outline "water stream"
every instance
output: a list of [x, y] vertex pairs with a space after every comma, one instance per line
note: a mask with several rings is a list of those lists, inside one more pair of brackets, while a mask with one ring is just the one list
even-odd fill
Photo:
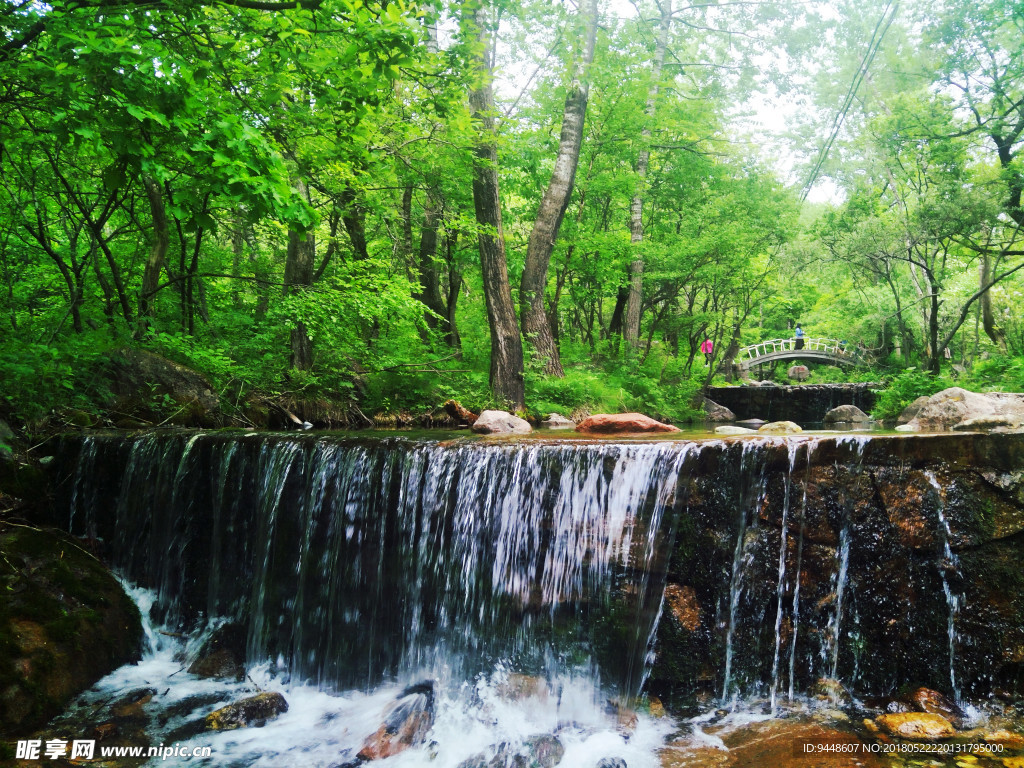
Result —
[[[96, 541], [145, 612], [149, 646], [142, 664], [117, 670], [82, 699], [86, 709], [134, 688], [155, 689], [149, 739], [169, 740], [183, 724], [258, 689], [283, 692], [289, 711], [261, 728], [195, 736], [216, 750], [216, 765], [337, 766], [350, 759], [381, 722], [382, 713], [404, 686], [430, 679], [436, 688], [436, 714], [427, 742], [385, 762], [388, 766], [459, 768], [472, 757], [525, 747], [540, 735], [556, 736], [567, 751], [561, 765], [595, 768], [602, 759], [622, 758], [630, 768], [659, 766], [658, 750], [674, 727], [648, 695], [648, 680], [684, 701], [708, 688], [703, 707], [726, 707], [734, 718], [761, 717], [807, 706], [805, 692], [817, 678], [890, 687], [887, 667], [865, 678], [862, 629], [864, 568], [879, 537], [859, 539], [866, 501], [878, 496], [861, 478], [867, 436], [635, 441], [476, 441], [295, 435], [156, 432], [129, 437], [99, 434], [84, 438], [67, 451], [67, 523], [72, 533]], [[185, 669], [213, 628], [234, 625], [242, 635], [248, 678], [238, 682], [197, 678]], [[929, 475], [937, 506], [938, 566], [948, 620], [949, 683], [958, 699], [956, 559], [941, 486]], [[684, 660], [665, 659], [664, 637], [684, 642]], [[682, 691], [666, 682], [666, 669], [693, 686]]]

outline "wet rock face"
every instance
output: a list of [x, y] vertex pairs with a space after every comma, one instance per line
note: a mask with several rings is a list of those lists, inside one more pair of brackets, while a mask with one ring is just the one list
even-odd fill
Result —
[[876, 722], [886, 731], [892, 735], [905, 739], [921, 741], [935, 741], [955, 736], [955, 730], [950, 722], [940, 715], [928, 713], [911, 712], [913, 713], [884, 714], [876, 718]]
[[212, 633], [188, 668], [188, 672], [204, 678], [226, 678], [240, 680], [245, 676], [245, 655], [246, 633], [245, 627], [237, 623], [229, 623], [221, 626]]
[[405, 689], [384, 714], [384, 721], [378, 730], [366, 739], [357, 757], [359, 760], [366, 761], [388, 758], [403, 752], [410, 747], [424, 742], [427, 734], [433, 724], [434, 714], [434, 690], [432, 682], [423, 682]]
[[0, 522], [0, 736], [25, 735], [61, 710], [71, 698], [117, 667], [140, 658], [142, 632], [138, 610], [106, 568], [64, 533]]
[[205, 730], [219, 731], [224, 730], [233, 730], [245, 727], [258, 727], [288, 711], [288, 705], [284, 697], [279, 692], [263, 692], [251, 697], [246, 698], [214, 711], [204, 718]]
[[587, 418], [576, 427], [577, 431], [585, 433], [606, 434], [641, 433], [664, 433], [681, 431], [677, 427], [659, 422], [649, 417], [639, 413], [626, 413], [622, 414], [596, 414]]
[[[702, 453], [691, 470], [679, 512], [649, 692], [678, 707], [721, 698], [725, 689], [748, 697], [808, 691], [819, 678], [830, 678], [856, 696], [884, 696], [904, 687], [927, 687], [947, 698], [987, 696], [993, 689], [1024, 690], [1024, 481], [1024, 438], [1011, 435], [938, 436], [819, 439], [795, 435], [755, 453], [747, 437], [718, 454]], [[908, 701], [906, 709], [930, 712], [956, 721], [956, 710], [939, 708]], [[695, 630], [683, 618], [701, 616]]]

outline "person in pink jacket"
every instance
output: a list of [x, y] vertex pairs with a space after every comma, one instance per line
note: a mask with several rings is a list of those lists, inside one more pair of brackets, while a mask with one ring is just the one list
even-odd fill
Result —
[[706, 364], [710, 366], [713, 355], [713, 343], [707, 336], [700, 346], [700, 350], [705, 356]]

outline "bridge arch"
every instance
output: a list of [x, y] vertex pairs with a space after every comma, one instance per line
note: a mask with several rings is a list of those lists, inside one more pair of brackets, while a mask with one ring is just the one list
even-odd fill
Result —
[[733, 361], [740, 374], [745, 374], [751, 367], [780, 360], [799, 360], [825, 362], [831, 364], [843, 366], [854, 366], [865, 365], [870, 362], [870, 355], [863, 347], [851, 348], [841, 340], [828, 338], [805, 338], [802, 348], [796, 349], [796, 338], [766, 340], [740, 349]]

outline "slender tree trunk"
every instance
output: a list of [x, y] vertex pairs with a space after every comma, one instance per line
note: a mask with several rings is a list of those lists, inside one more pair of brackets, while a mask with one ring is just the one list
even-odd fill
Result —
[[635, 249], [634, 258], [629, 267], [629, 292], [625, 314], [624, 337], [634, 349], [639, 343], [644, 263], [640, 245], [643, 239], [643, 203], [644, 185], [648, 167], [650, 153], [647, 142], [651, 135], [650, 125], [656, 112], [656, 104], [661, 76], [666, 55], [672, 10], [672, 0], [661, 0], [661, 16], [652, 69], [652, 79], [645, 110], [646, 124], [641, 133], [641, 146], [637, 163], [637, 190], [632, 199], [630, 209], [630, 225], [631, 241]]
[[583, 48], [566, 96], [558, 151], [549, 184], [541, 200], [534, 226], [529, 239], [520, 289], [520, 309], [523, 334], [532, 344], [536, 355], [543, 361], [546, 374], [559, 377], [564, 376], [557, 345], [544, 305], [548, 269], [555, 242], [574, 187], [582, 141], [589, 94], [588, 70], [593, 59], [597, 25], [597, 0], [588, 0], [580, 12], [585, 20], [583, 26]]
[[[315, 259], [315, 239], [312, 231], [306, 233], [304, 239], [298, 231], [292, 229], [289, 233], [288, 247], [284, 279], [284, 290], [286, 294], [294, 293], [312, 284]], [[312, 366], [313, 348], [307, 329], [300, 320], [291, 331], [292, 367], [298, 370], [309, 370]], [[302, 196], [308, 200], [309, 196], [308, 188], [303, 180], [297, 179], [296, 186]]]
[[941, 370], [941, 363], [945, 346], [940, 349], [939, 344], [939, 295], [938, 286], [929, 277], [930, 294], [928, 325], [929, 349], [931, 350], [930, 363], [930, 371], [934, 374], [939, 374]]
[[[1002, 329], [997, 326], [993, 311], [990, 290], [985, 290], [979, 299], [981, 307], [982, 324], [986, 334], [996, 346], [1005, 352], [1005, 337]], [[988, 253], [982, 253], [979, 265], [979, 288], [984, 288], [990, 281], [992, 277], [991, 270], [991, 261]]]
[[143, 181], [150, 207], [153, 223], [153, 239], [144, 271], [139, 302], [140, 331], [144, 331], [149, 319], [153, 318], [155, 311], [155, 294], [159, 286], [160, 271], [163, 266], [170, 240], [165, 206], [161, 187], [153, 178], [145, 177]]
[[356, 260], [365, 260], [369, 258], [366, 242], [365, 223], [365, 209], [358, 203], [355, 191], [350, 187], [346, 187], [341, 195], [342, 220], [351, 242]]
[[479, 126], [474, 152], [473, 195], [477, 222], [480, 226], [478, 239], [484, 292], [491, 338], [490, 386], [497, 399], [517, 410], [525, 408], [525, 391], [523, 349], [509, 281], [502, 224], [497, 168], [497, 150], [494, 120], [493, 80], [488, 54], [490, 43], [485, 8], [468, 1], [463, 6], [463, 23], [466, 27], [468, 39], [477, 41], [473, 53], [474, 80], [469, 93], [469, 102], [473, 117]]
[[426, 325], [432, 330], [440, 330], [449, 346], [454, 346], [455, 336], [452, 332], [451, 313], [441, 293], [441, 278], [437, 262], [438, 228], [440, 217], [439, 207], [429, 196], [425, 206], [423, 223], [421, 229], [419, 255], [418, 254], [420, 290], [414, 297], [430, 310], [424, 314]]

